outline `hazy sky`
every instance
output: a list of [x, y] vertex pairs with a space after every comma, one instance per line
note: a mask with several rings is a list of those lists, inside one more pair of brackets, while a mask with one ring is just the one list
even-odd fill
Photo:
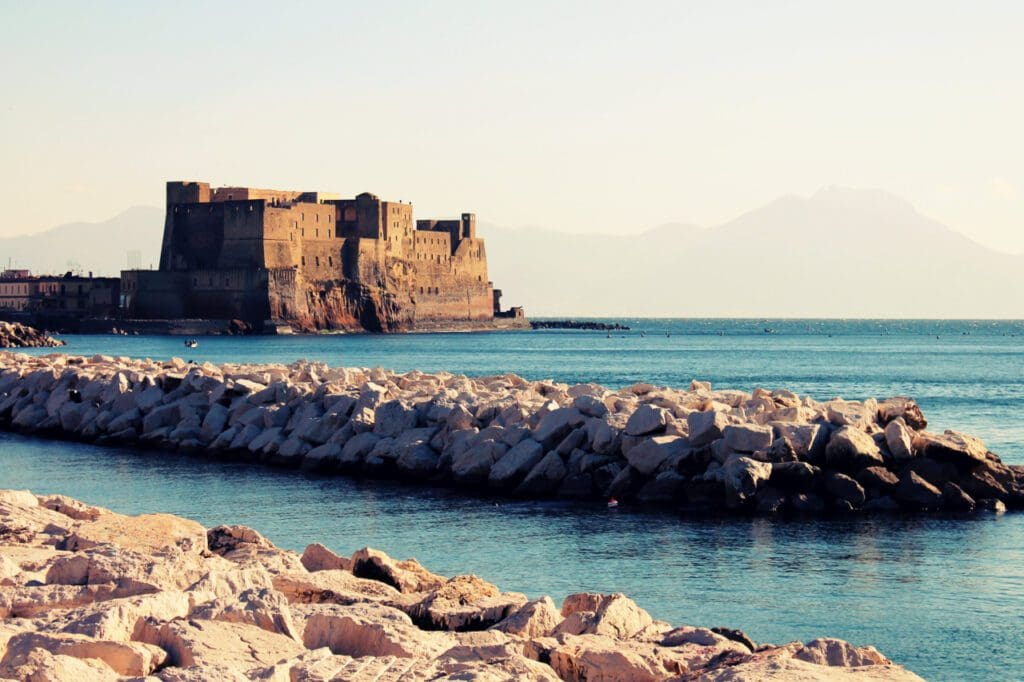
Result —
[[117, 2], [34, 3], [0, 0], [0, 202], [0, 236], [35, 231], [64, 222], [105, 219], [132, 204], [162, 204], [164, 180], [188, 178], [231, 184], [375, 194], [414, 202], [419, 216], [475, 211], [483, 221], [512, 226], [535, 225], [571, 231], [637, 232], [666, 222], [719, 223], [786, 193], [809, 194], [824, 185], [883, 188], [909, 199], [919, 210], [994, 248], [1024, 253], [1024, 2], [709, 2], [445, 2], [259, 3]]

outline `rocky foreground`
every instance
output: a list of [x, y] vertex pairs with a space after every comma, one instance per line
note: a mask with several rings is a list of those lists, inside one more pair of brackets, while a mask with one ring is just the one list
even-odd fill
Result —
[[65, 345], [64, 341], [56, 339], [30, 326], [15, 322], [0, 321], [0, 348], [52, 347], [57, 347]]
[[107, 444], [131, 444], [296, 467], [407, 479], [531, 497], [554, 496], [620, 500], [696, 511], [829, 512], [1003, 509], [1024, 507], [1024, 467], [1005, 465], [976, 438], [959, 432], [931, 433], [919, 407], [909, 398], [819, 401], [784, 390], [713, 390], [708, 383], [694, 381], [688, 391], [638, 384], [614, 391], [594, 384], [569, 385], [547, 381], [528, 381], [512, 374], [471, 379], [461, 375], [341, 368], [304, 360], [290, 365], [190, 365], [177, 358], [167, 362], [98, 356], [87, 358], [56, 354], [39, 357], [0, 352], [0, 426]]
[[756, 645], [742, 631], [673, 625], [655, 620], [623, 594], [572, 594], [558, 608], [549, 597], [531, 600], [466, 574], [449, 579], [429, 572], [414, 560], [398, 561], [366, 547], [345, 558], [316, 543], [300, 554], [279, 549], [253, 529], [225, 525], [208, 530], [193, 521], [163, 514], [127, 517], [62, 496], [6, 490], [0, 496], [0, 678], [33, 681], [166, 680], [269, 680], [285, 682], [328, 680], [566, 680], [595, 682], [618, 680], [921, 680], [870, 647], [856, 647], [837, 639], [817, 639], [805, 644]]

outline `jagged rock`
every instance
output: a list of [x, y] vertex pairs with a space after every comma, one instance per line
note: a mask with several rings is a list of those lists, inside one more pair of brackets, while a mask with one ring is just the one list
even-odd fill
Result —
[[589, 395], [581, 395], [574, 398], [573, 406], [586, 416], [598, 418], [604, 417], [608, 412], [608, 408], [599, 398]]
[[67, 655], [55, 655], [43, 648], [33, 648], [23, 656], [13, 657], [6, 663], [0, 662], [0, 676], [25, 682], [56, 682], [66, 680], [75, 680], [79, 682], [112, 682], [121, 679], [120, 675], [98, 658], [78, 658]]
[[855, 647], [844, 641], [832, 638], [818, 638], [807, 643], [793, 654], [794, 658], [823, 666], [840, 667], [854, 667], [878, 665], [885, 665], [891, 662], [872, 647]]
[[943, 485], [941, 490], [944, 502], [944, 508], [957, 511], [968, 511], [975, 508], [976, 503], [974, 499], [953, 482], [948, 482]]
[[959, 432], [947, 430], [943, 435], [939, 435], [922, 432], [916, 435], [913, 442], [914, 449], [923, 456], [944, 463], [949, 463], [957, 467], [966, 468], [988, 463], [987, 450], [981, 440]]
[[563, 619], [551, 598], [547, 596], [528, 602], [491, 628], [513, 635], [529, 638], [543, 637], [549, 635]]
[[465, 483], [473, 483], [486, 481], [494, 464], [507, 453], [508, 447], [504, 443], [488, 440], [476, 445], [452, 459], [451, 472], [455, 480]]
[[502, 593], [493, 585], [475, 576], [469, 575], [455, 577], [430, 591], [424, 599], [408, 608], [407, 612], [418, 627], [429, 630], [469, 631], [486, 629], [500, 622], [523, 606], [528, 601], [524, 595], [516, 593]]
[[846, 475], [836, 472], [827, 472], [824, 477], [825, 490], [835, 498], [849, 502], [852, 507], [855, 508], [862, 506], [866, 498], [865, 491], [858, 482]]
[[531, 438], [522, 440], [505, 453], [490, 469], [488, 477], [488, 482], [491, 487], [500, 488], [509, 488], [519, 484], [541, 460], [544, 456], [543, 446]]
[[905, 424], [916, 430], [927, 428], [927, 422], [916, 402], [909, 398], [899, 397], [893, 397], [880, 402], [878, 406], [878, 417], [881, 422], [886, 424], [894, 419], [899, 418], [903, 420]]
[[726, 415], [722, 412], [711, 410], [703, 412], [692, 412], [687, 415], [688, 433], [689, 442], [694, 447], [703, 447], [722, 437], [722, 432], [729, 423]]
[[548, 453], [537, 463], [516, 489], [517, 494], [528, 495], [542, 495], [554, 492], [565, 477], [568, 472], [563, 460], [555, 451]]
[[408, 559], [404, 561], [396, 561], [383, 552], [366, 547], [357, 551], [351, 557], [352, 573], [358, 577], [379, 581], [392, 586], [404, 593], [411, 592], [424, 592], [439, 587], [447, 582], [445, 578], [429, 572], [414, 559]]
[[337, 569], [346, 570], [351, 570], [352, 566], [352, 561], [347, 557], [343, 557], [339, 556], [320, 543], [314, 543], [307, 546], [302, 555], [300, 560], [302, 564], [307, 570], [312, 572], [324, 570], [333, 570]]
[[728, 425], [723, 431], [724, 446], [735, 452], [748, 453], [765, 450], [771, 446], [773, 439], [773, 427], [750, 424], [744, 425]]
[[911, 459], [914, 455], [913, 440], [915, 434], [907, 425], [902, 417], [896, 417], [885, 426], [884, 433], [887, 446], [897, 463]]
[[808, 492], [815, 486], [820, 473], [820, 468], [804, 462], [779, 462], [771, 463], [771, 472], [769, 480], [772, 485], [784, 490], [794, 492]]
[[833, 434], [826, 448], [826, 460], [829, 467], [848, 473], [854, 473], [871, 466], [884, 466], [884, 460], [877, 444], [868, 434], [861, 430], [849, 426], [845, 426]]
[[736, 456], [728, 459], [723, 467], [723, 478], [726, 494], [726, 504], [731, 507], [737, 507], [753, 497], [759, 488], [768, 482], [772, 473], [773, 465], [766, 462], [760, 462], [747, 457]]
[[661, 431], [668, 424], [670, 416], [668, 410], [649, 404], [643, 404], [629, 417], [625, 427], [625, 434], [632, 436], [642, 436]]
[[32, 652], [41, 649], [54, 655], [86, 660], [93, 659], [101, 661], [117, 674], [127, 676], [146, 676], [165, 662], [167, 655], [161, 648], [140, 642], [123, 642], [94, 639], [80, 635], [61, 633], [30, 632], [15, 635], [8, 640], [0, 668], [15, 669], [27, 663]]
[[941, 491], [913, 472], [908, 472], [902, 477], [892, 496], [899, 502], [913, 508], [934, 509], [941, 508], [943, 504], [943, 496]]
[[204, 620], [213, 620], [254, 625], [269, 632], [281, 634], [297, 640], [301, 639], [300, 634], [293, 624], [288, 602], [284, 595], [271, 589], [263, 588], [246, 590], [240, 593], [235, 602], [212, 601], [194, 609], [191, 614], [193, 618]]
[[298, 655], [303, 649], [303, 645], [290, 637], [268, 631], [253, 625], [213, 620], [175, 620], [160, 624], [147, 622], [137, 631], [136, 636], [139, 641], [157, 646], [167, 652], [169, 664], [183, 668], [206, 665], [222, 665], [242, 673], [269, 665], [281, 659]]
[[409, 616], [397, 609], [380, 604], [363, 604], [321, 606], [308, 617], [306, 621], [303, 643], [308, 650], [327, 646], [332, 653], [358, 657], [377, 657], [394, 656], [402, 658], [410, 658], [437, 651], [452, 643], [439, 634], [422, 632], [414, 626]]
[[856, 480], [871, 497], [877, 497], [881, 495], [891, 495], [895, 489], [899, 482], [899, 478], [893, 473], [884, 467], [876, 466], [866, 468], [857, 474]]
[[646, 438], [632, 448], [626, 456], [627, 463], [643, 475], [651, 475], [667, 460], [685, 454], [690, 448], [690, 441], [686, 438], [665, 435]]
[[556, 633], [566, 633], [574, 635], [603, 635], [621, 639], [629, 639], [653, 623], [649, 614], [634, 603], [631, 599], [620, 593], [607, 595], [599, 595], [585, 594], [568, 596], [561, 611], [565, 619], [555, 630]]
[[622, 680], [633, 682], [653, 682], [666, 678], [668, 672], [654, 656], [646, 657], [637, 652], [622, 646], [620, 642], [607, 637], [575, 637], [570, 635], [561, 638], [547, 656], [551, 666], [562, 680], [573, 682], [616, 682]]
[[533, 438], [547, 450], [554, 447], [576, 427], [581, 425], [584, 421], [583, 415], [577, 408], [559, 408], [543, 415], [533, 433]]

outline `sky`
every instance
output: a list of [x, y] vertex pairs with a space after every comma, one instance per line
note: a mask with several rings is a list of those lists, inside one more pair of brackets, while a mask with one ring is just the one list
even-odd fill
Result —
[[213, 184], [378, 194], [414, 203], [418, 218], [475, 211], [481, 221], [508, 226], [538, 226], [570, 232], [637, 233], [668, 222], [717, 225], [786, 194], [808, 195], [827, 185], [883, 189], [908, 199], [918, 210], [995, 249], [1024, 254], [1024, 39], [1024, 3], [991, 1], [670, 2], [432, 2], [230, 3], [20, 2], [0, 0], [0, 237], [34, 232], [67, 222], [104, 220], [132, 205], [162, 205], [167, 179], [207, 180]]

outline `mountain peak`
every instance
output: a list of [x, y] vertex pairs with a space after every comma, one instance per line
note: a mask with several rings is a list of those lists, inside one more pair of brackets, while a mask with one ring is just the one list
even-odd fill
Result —
[[822, 187], [807, 200], [814, 203], [831, 205], [839, 208], [865, 211], [875, 213], [917, 213], [916, 209], [906, 200], [894, 194], [880, 189], [866, 188], [853, 188], [834, 185]]

